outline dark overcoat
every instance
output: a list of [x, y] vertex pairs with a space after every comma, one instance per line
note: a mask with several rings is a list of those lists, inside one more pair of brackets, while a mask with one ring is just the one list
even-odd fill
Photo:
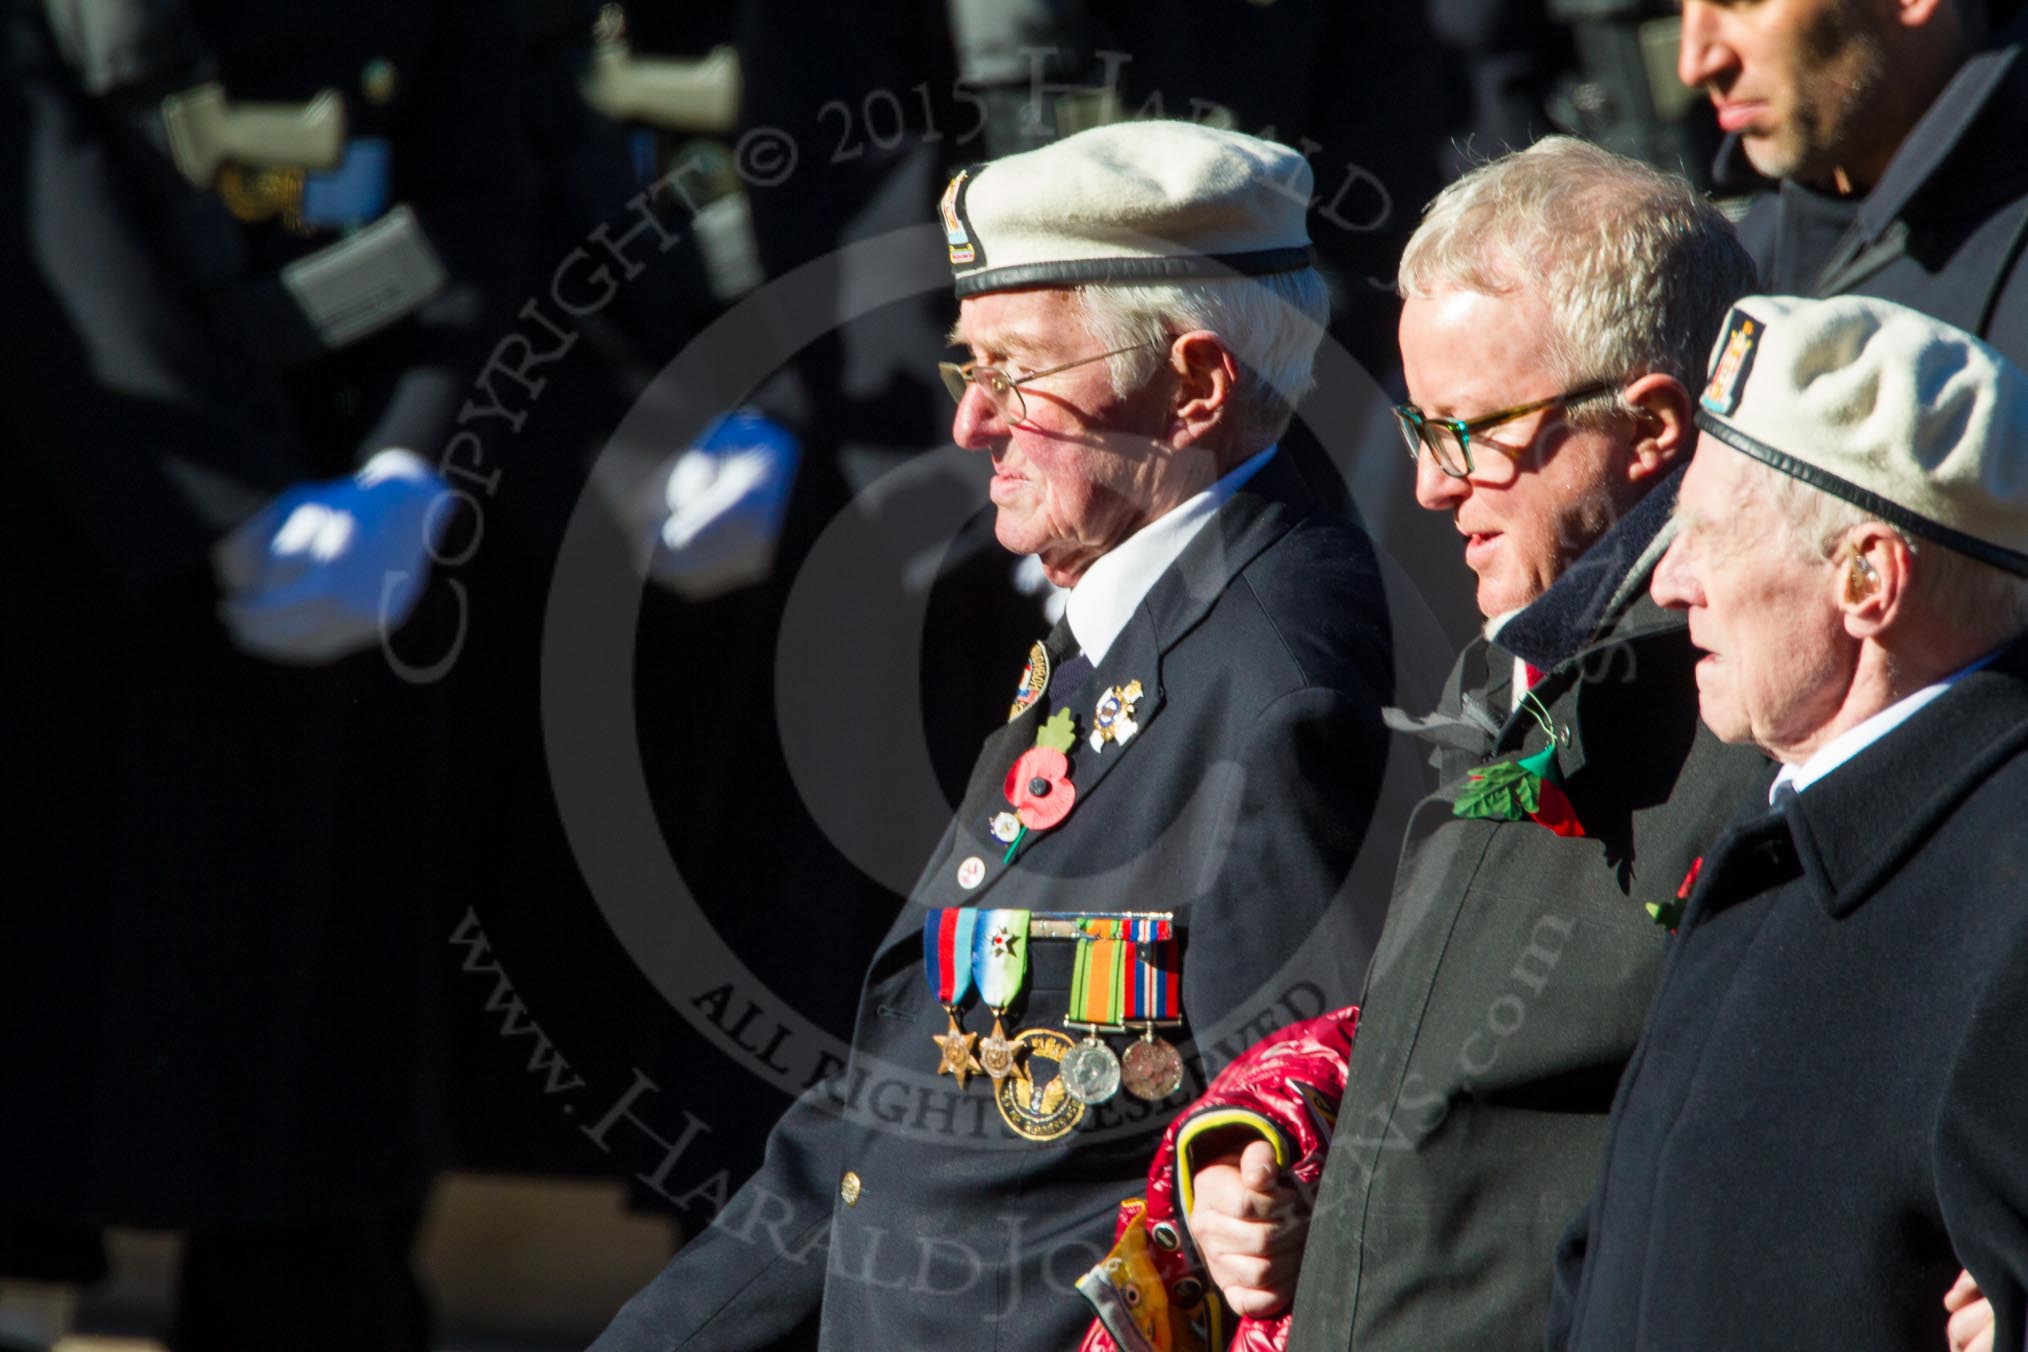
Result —
[[1550, 1347], [1629, 1349], [1787, 1346], [1854, 1350], [1946, 1346], [1944, 1293], [1966, 1265], [1995, 1305], [1997, 1348], [2021, 1348], [2028, 1263], [2028, 911], [2028, 839], [2019, 822], [2028, 795], [2028, 646], [2018, 644], [1800, 794], [1784, 789], [1769, 809], [1766, 774], [1732, 826], [1708, 851], [1679, 934], [1671, 941], [1652, 1012], [1621, 1089], [1596, 1194], [1559, 1255]]
[[[946, 1020], [923, 978], [923, 908], [970, 905], [1062, 911], [1172, 909], [1186, 932], [1181, 999], [1200, 1057], [1226, 1057], [1274, 1027], [1347, 995], [1377, 927], [1386, 884], [1361, 888], [1352, 873], [1382, 779], [1386, 742], [1379, 711], [1392, 685], [1387, 617], [1374, 555], [1364, 534], [1319, 509], [1284, 456], [1276, 456], [1233, 496], [1155, 584], [1073, 707], [1083, 739], [1097, 692], [1138, 679], [1144, 687], [1132, 741], [1095, 751], [1081, 739], [1069, 757], [1077, 803], [1065, 823], [1025, 846], [1010, 867], [987, 830], [1009, 763], [1032, 742], [1042, 703], [987, 740], [965, 800], [867, 971], [846, 1073], [799, 1102], [772, 1132], [763, 1169], [619, 1316], [596, 1346], [603, 1352], [767, 1346], [821, 1308], [823, 1347], [1059, 1349], [1075, 1345], [1090, 1313], [1071, 1286], [1109, 1247], [1117, 1202], [1138, 1192], [1168, 1111], [1123, 1095], [1089, 1112], [1071, 1134], [1047, 1144], [1019, 1139], [1004, 1126], [982, 1077], [961, 1091], [933, 1073]], [[1036, 943], [1021, 1028], [1062, 1025], [1071, 973], [1071, 944]], [[976, 858], [987, 871], [974, 889], [959, 883], [960, 865]], [[973, 1002], [965, 1024], [984, 1033], [992, 1019]]]
[[[1617, 1077], [1633, 1049], [1654, 981], [1664, 934], [1644, 904], [1668, 902], [1765, 760], [1715, 741], [1698, 722], [1691, 648], [1682, 617], [1657, 608], [1645, 592], [1677, 481], [1653, 491], [1490, 644], [1478, 639], [1463, 652], [1439, 710], [1421, 729], [1436, 744], [1441, 786], [1411, 816], [1387, 924], [1367, 985], [1333, 1146], [1316, 1202], [1292, 1320], [1291, 1349], [1528, 1348], [1539, 1344], [1555, 1241], [1590, 1191]], [[1452, 806], [1473, 773], [1543, 748], [1554, 731], [1563, 787], [1586, 834], [1562, 837], [1534, 821], [1457, 817]], [[1524, 708], [1512, 708], [1513, 652], [1546, 671]]]

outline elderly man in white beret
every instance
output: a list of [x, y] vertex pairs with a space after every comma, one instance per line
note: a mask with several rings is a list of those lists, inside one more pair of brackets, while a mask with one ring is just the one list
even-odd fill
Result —
[[1559, 1258], [1550, 1347], [1945, 1349], [1945, 1294], [1963, 1266], [1991, 1300], [1997, 1348], [2022, 1347], [2028, 1242], [2028, 643], [2028, 378], [1972, 336], [1884, 300], [1755, 297], [1739, 301], [1716, 348], [1698, 416], [1704, 435], [1678, 498], [1681, 530], [1654, 576], [1655, 599], [1688, 612], [1703, 720], [1725, 740], [1759, 744], [1780, 766], [1702, 857], [1638, 1051], [1621, 1082], [1601, 1180]]
[[[1384, 773], [1386, 742], [1379, 713], [1392, 691], [1389, 627], [1374, 553], [1364, 533], [1320, 508], [1276, 444], [1310, 378], [1328, 302], [1305, 233], [1311, 176], [1301, 155], [1265, 141], [1184, 123], [1110, 125], [957, 175], [939, 210], [960, 304], [954, 339], [965, 359], [945, 365], [959, 444], [990, 458], [997, 538], [1069, 591], [1065, 621], [1009, 664], [1010, 715], [986, 740], [964, 800], [867, 972], [850, 1055], [776, 1126], [763, 1168], [614, 1321], [599, 1349], [760, 1348], [814, 1333], [819, 1347], [1061, 1349], [1074, 1346], [1089, 1313], [1071, 1286], [1108, 1249], [1120, 1200], [1143, 1190], [1143, 1170], [1172, 1109], [1202, 1089], [1203, 1068], [1283, 1024], [1346, 1001], [1380, 923], [1389, 846], [1378, 848], [1379, 882], [1350, 882]], [[1203, 1303], [1202, 1279], [1184, 1277], [1165, 1297], [1187, 1310]]]

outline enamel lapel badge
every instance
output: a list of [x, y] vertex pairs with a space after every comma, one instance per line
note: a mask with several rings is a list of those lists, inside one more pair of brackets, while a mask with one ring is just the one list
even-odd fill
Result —
[[1051, 673], [1051, 663], [1046, 647], [1039, 641], [1032, 644], [1027, 663], [1024, 667], [1010, 708], [1009, 723], [1018, 718], [1041, 699], [1047, 689]]
[[1131, 680], [1124, 685], [1111, 687], [1100, 696], [1094, 711], [1088, 742], [1094, 752], [1102, 751], [1107, 743], [1125, 744], [1138, 730], [1134, 715], [1135, 706], [1144, 693], [1141, 681]]

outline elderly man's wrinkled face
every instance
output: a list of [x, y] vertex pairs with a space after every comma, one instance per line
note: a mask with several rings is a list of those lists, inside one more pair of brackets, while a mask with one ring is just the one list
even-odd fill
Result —
[[[1631, 431], [1571, 428], [1560, 405], [1552, 405], [1472, 436], [1473, 472], [1463, 480], [1444, 475], [1426, 450], [1417, 460], [1416, 495], [1423, 508], [1448, 512], [1464, 541], [1465, 562], [1478, 575], [1477, 606], [1488, 618], [1513, 611], [1534, 600], [1611, 525], [1623, 497]], [[1547, 305], [1528, 289], [1498, 296], [1459, 289], [1405, 301], [1398, 330], [1409, 400], [1429, 416], [1463, 421], [1564, 393], [1543, 359], [1544, 337], [1551, 330]]]
[[1846, 634], [1838, 601], [1837, 563], [1801, 557], [1785, 536], [1774, 509], [1755, 490], [1773, 473], [1731, 448], [1706, 436], [1683, 479], [1676, 511], [1679, 531], [1653, 576], [1652, 595], [1660, 605], [1687, 611], [1690, 641], [1705, 653], [1696, 668], [1701, 717], [1714, 734], [1729, 743], [1754, 743], [1785, 760], [1800, 760], [1821, 741], [1821, 734], [1841, 709], [1850, 679], [1852, 641]]
[[1684, 0], [1678, 74], [1684, 83], [1708, 90], [1722, 130], [1740, 133], [1747, 158], [1761, 174], [1821, 184], [1842, 168], [1869, 185], [1895, 146], [1904, 114], [1892, 95], [1883, 6], [1876, 0]]
[[[989, 497], [998, 510], [995, 534], [1002, 545], [1015, 553], [1039, 555], [1052, 582], [1070, 586], [1094, 560], [1187, 496], [1178, 486], [1196, 476], [1179, 473], [1181, 459], [1202, 452], [1173, 452], [1162, 442], [1169, 425], [1169, 382], [1162, 374], [1124, 398], [1114, 392], [1105, 361], [1094, 361], [1020, 386], [1027, 417], [1017, 423], [998, 409], [976, 385], [966, 390], [953, 423], [953, 439], [962, 447], [990, 452], [994, 470]], [[956, 337], [973, 362], [998, 367], [1016, 378], [1104, 352], [1105, 348], [1088, 334], [1072, 292], [1058, 288], [981, 295], [962, 301]]]

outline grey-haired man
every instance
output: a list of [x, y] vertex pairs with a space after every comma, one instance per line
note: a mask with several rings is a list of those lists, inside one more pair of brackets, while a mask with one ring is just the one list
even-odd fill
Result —
[[1718, 343], [1697, 418], [1705, 433], [1677, 503], [1681, 530], [1655, 574], [1654, 599], [1688, 615], [1703, 719], [1725, 741], [1759, 745], [1780, 762], [1706, 854], [1636, 1054], [1620, 1086], [1602, 1176], [1560, 1259], [1551, 1347], [1689, 1349], [1767, 1344], [1879, 1350], [1945, 1346], [1944, 1294], [1962, 1264], [1992, 1303], [1998, 1347], [2021, 1347], [2028, 1267], [2028, 909], [2021, 902], [2028, 852], [2019, 817], [2028, 787], [2028, 377], [1972, 336], [1887, 301], [1753, 297], [1740, 301]]
[[1291, 1349], [1531, 1348], [1539, 1344], [1555, 1241], [1590, 1189], [1617, 1072], [1633, 1048], [1666, 935], [1648, 908], [1669, 904], [1693, 861], [1763, 763], [1754, 751], [1728, 748], [1698, 729], [1685, 626], [1645, 596], [1693, 434], [1691, 390], [1728, 301], [1751, 286], [1751, 265], [1725, 218], [1680, 180], [1571, 138], [1553, 138], [1480, 167], [1432, 202], [1403, 259], [1401, 345], [1411, 399], [1398, 413], [1417, 461], [1417, 501], [1452, 518], [1491, 635], [1466, 647], [1436, 711], [1421, 723], [1442, 784], [1410, 817], [1385, 933], [1368, 978], [1330, 1154], [1301, 1246], [1302, 1209], [1291, 1197], [1235, 1187], [1230, 1164], [1200, 1173], [1191, 1228], [1214, 1279], [1241, 1314], [1268, 1314], [1286, 1304], [1297, 1258]]
[[[608, 1329], [600, 1349], [764, 1346], [813, 1328], [823, 1348], [1072, 1347], [1087, 1316], [1070, 1285], [1106, 1252], [1119, 1200], [1135, 1192], [1163, 1123], [1164, 1079], [1134, 1079], [1148, 1099], [1107, 1084], [1102, 1032], [1079, 1044], [1090, 1077], [1072, 1074], [1070, 1022], [1105, 1023], [1072, 957], [1123, 912], [1164, 912], [1182, 950], [1150, 948], [1179, 980], [1182, 1025], [1165, 1036], [1234, 1049], [1280, 1023], [1342, 1003], [1378, 923], [1385, 885], [1348, 885], [1386, 767], [1380, 711], [1394, 684], [1387, 619], [1373, 548], [1360, 531], [1322, 511], [1274, 444], [1308, 382], [1326, 300], [1307, 248], [1308, 170], [1300, 154], [1253, 138], [1177, 122], [1104, 127], [958, 175], [941, 203], [967, 362], [948, 364], [957, 443], [990, 457], [997, 537], [1069, 590], [1067, 617], [1031, 654], [1007, 724], [987, 739], [963, 802], [867, 972], [850, 1054], [776, 1126], [762, 1170]], [[1006, 939], [1028, 966], [1013, 1000], [967, 994], [982, 940]], [[1026, 1054], [1010, 1073], [990, 1059], [1002, 1007]]]

